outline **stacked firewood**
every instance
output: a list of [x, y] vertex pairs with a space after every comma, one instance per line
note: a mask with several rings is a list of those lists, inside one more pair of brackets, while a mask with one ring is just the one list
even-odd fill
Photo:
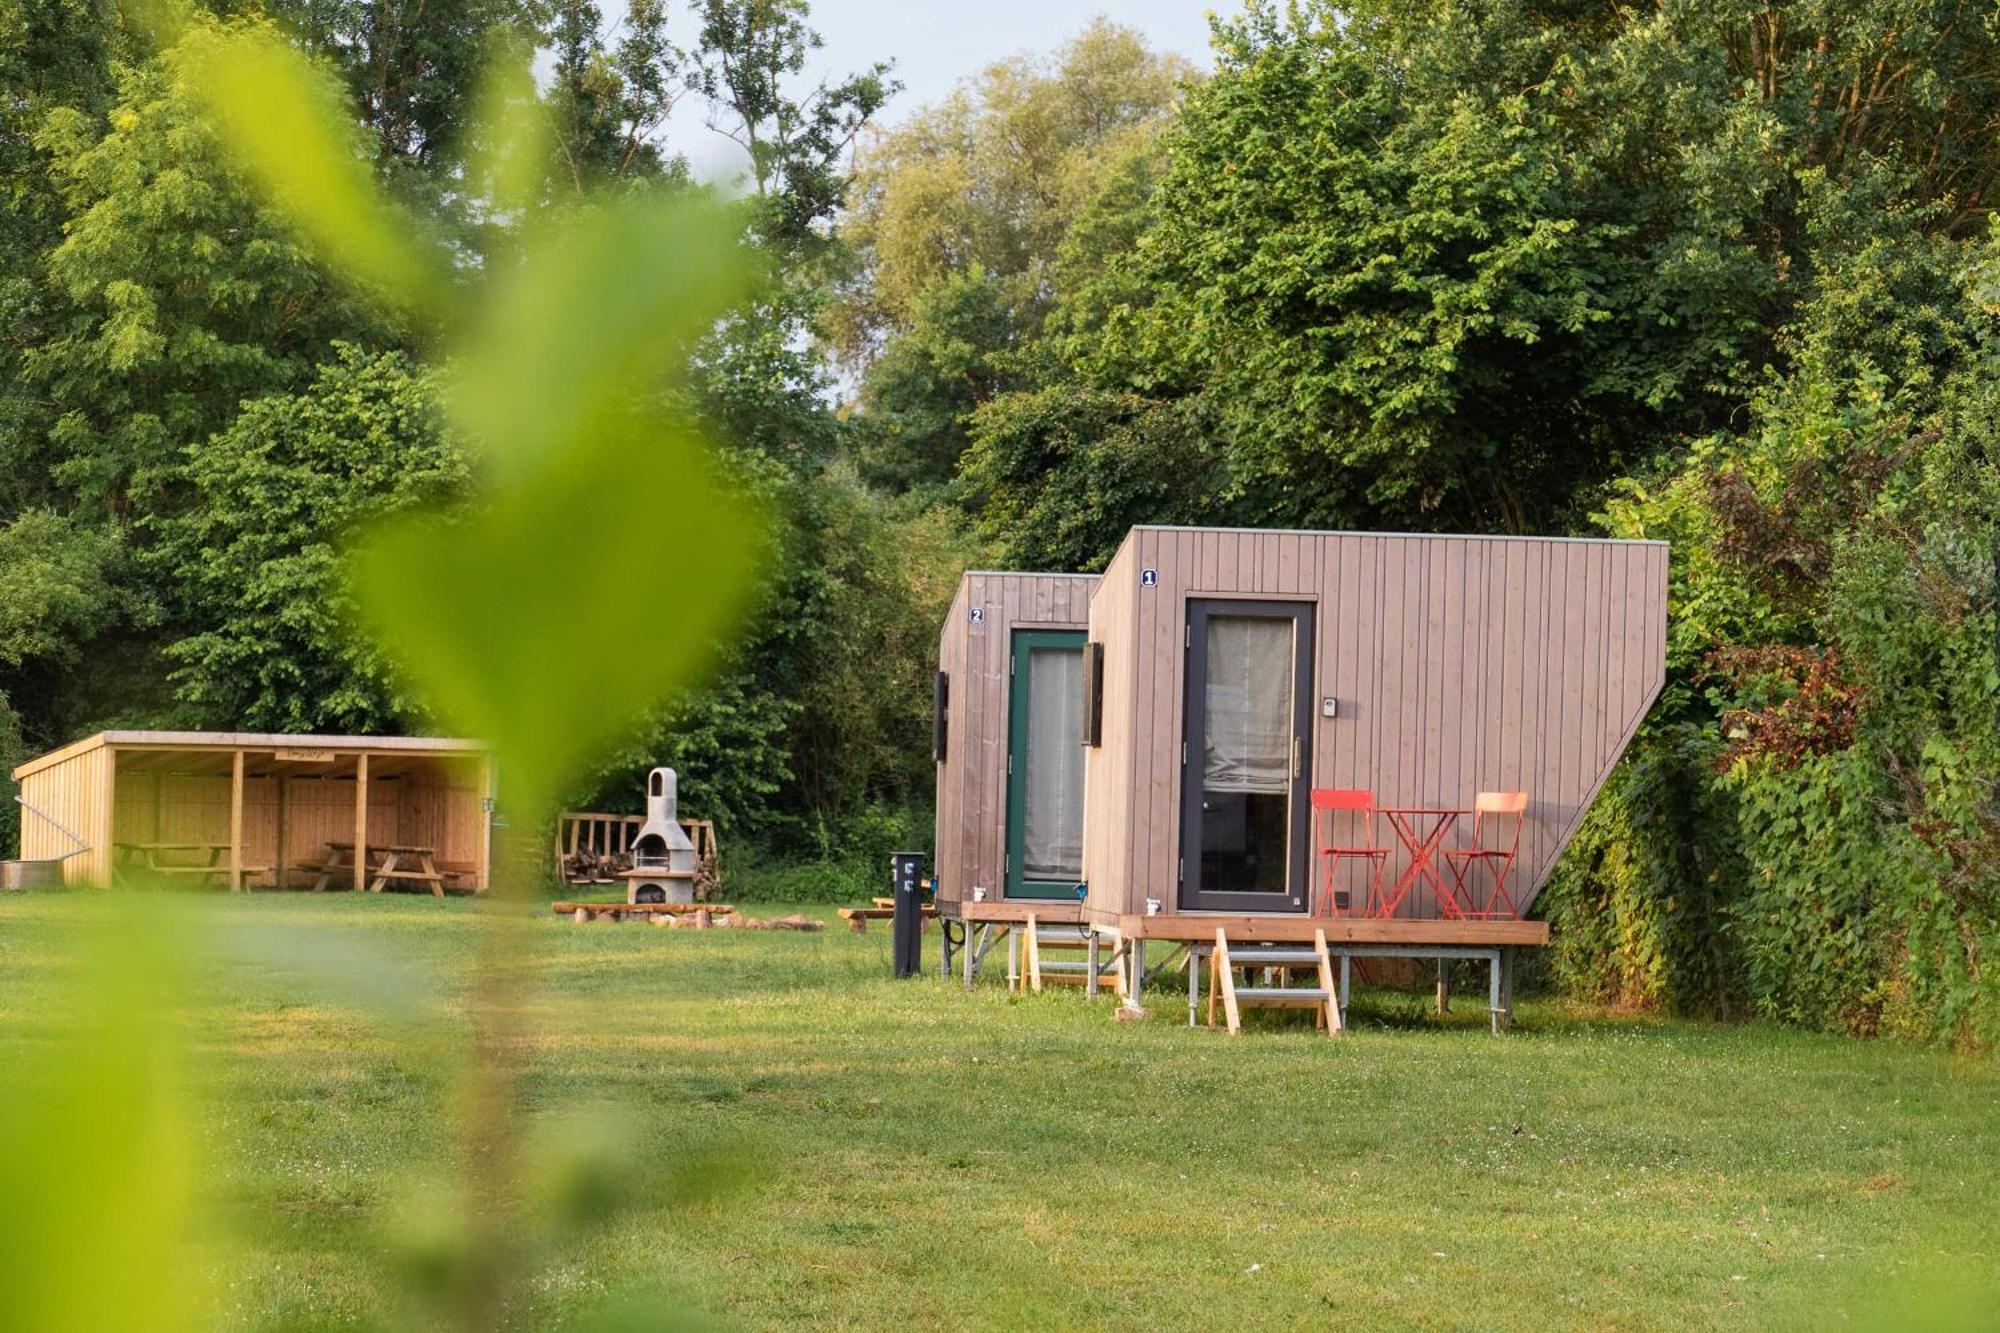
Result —
[[630, 869], [632, 864], [630, 854], [617, 852], [600, 852], [587, 847], [563, 857], [562, 867], [565, 880], [571, 883], [610, 883], [615, 881], [620, 872]]

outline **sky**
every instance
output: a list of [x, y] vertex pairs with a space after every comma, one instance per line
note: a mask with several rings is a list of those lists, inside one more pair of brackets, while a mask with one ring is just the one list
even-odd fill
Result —
[[[807, 72], [832, 80], [885, 58], [895, 61], [894, 75], [907, 86], [885, 109], [880, 123], [893, 124], [924, 105], [939, 101], [961, 81], [996, 61], [1021, 53], [1047, 53], [1081, 30], [1098, 14], [1141, 32], [1155, 49], [1180, 53], [1204, 68], [1209, 67], [1208, 12], [1236, 8], [1227, 0], [981, 0], [811, 0], [811, 23], [826, 39]], [[708, 178], [734, 173], [741, 158], [732, 145], [702, 125], [698, 116], [689, 115], [669, 135], [672, 145], [686, 154], [698, 175]]]

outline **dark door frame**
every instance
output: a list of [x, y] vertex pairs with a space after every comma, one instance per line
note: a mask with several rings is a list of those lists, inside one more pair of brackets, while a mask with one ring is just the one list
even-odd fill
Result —
[[[1037, 649], [1073, 649], [1081, 656], [1089, 634], [1084, 630], [1021, 628], [1013, 631], [1009, 647], [1008, 729], [1003, 898], [1076, 902], [1081, 875], [1067, 880], [1029, 880], [1024, 872], [1022, 855], [1025, 819], [1025, 761], [1029, 710], [1033, 707], [1025, 655]], [[1080, 700], [1071, 700], [1068, 706], [1081, 708]]]
[[[1303, 914], [1307, 909], [1310, 882], [1312, 709], [1316, 603], [1309, 601], [1189, 597], [1186, 604], [1184, 646], [1179, 909], [1184, 910]], [[1294, 772], [1292, 779], [1288, 858], [1288, 893], [1282, 894], [1205, 890], [1201, 884], [1202, 785], [1195, 762], [1205, 751], [1204, 721], [1207, 677], [1206, 626], [1211, 614], [1291, 620], [1294, 626], [1293, 703]]]

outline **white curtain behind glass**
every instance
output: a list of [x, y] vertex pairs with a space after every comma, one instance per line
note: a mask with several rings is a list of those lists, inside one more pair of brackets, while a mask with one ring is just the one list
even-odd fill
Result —
[[1022, 836], [1023, 873], [1033, 878], [1075, 878], [1081, 875], [1081, 844], [1083, 804], [1083, 748], [1081, 742], [1081, 652], [1074, 650], [1034, 649], [1028, 655], [1028, 698], [1029, 704], [1025, 814]]
[[1291, 620], [1256, 617], [1211, 616], [1207, 623], [1207, 656], [1205, 788], [1211, 791], [1282, 794], [1289, 790], [1291, 774], [1290, 753], [1293, 698], [1293, 632]]

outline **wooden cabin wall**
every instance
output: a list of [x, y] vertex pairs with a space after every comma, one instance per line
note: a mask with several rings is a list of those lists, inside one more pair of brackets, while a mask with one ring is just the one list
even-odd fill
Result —
[[477, 864], [486, 821], [477, 769], [471, 764], [441, 764], [435, 768], [417, 771], [400, 780], [406, 784], [399, 807], [397, 842], [435, 847], [438, 862], [464, 866]]
[[[950, 760], [941, 768], [939, 805], [938, 874], [956, 880], [952, 901], [970, 901], [972, 887], [984, 886], [989, 902], [1001, 898], [1004, 884], [1009, 647], [1013, 631], [1020, 628], [1087, 629], [1094, 575], [974, 572], [965, 575], [941, 636], [941, 653], [956, 634], [959, 668], [952, 673]], [[974, 607], [983, 610], [983, 619], [975, 624], [970, 616]]]
[[[1311, 599], [1317, 607], [1312, 786], [1373, 788], [1379, 804], [1469, 806], [1476, 791], [1527, 789], [1531, 802], [1512, 888], [1524, 913], [1664, 681], [1667, 548], [1658, 543], [1325, 534], [1143, 528], [1134, 530], [1114, 567], [1135, 605], [1124, 636], [1107, 639], [1107, 659], [1122, 650], [1132, 657], [1134, 698], [1129, 814], [1114, 821], [1132, 836], [1121, 906], [1136, 915], [1149, 895], [1177, 908], [1183, 639], [1188, 597], [1229, 596]], [[1413, 891], [1403, 908], [1406, 915], [1435, 915], [1429, 894]], [[1337, 719], [1318, 717], [1319, 697], [1339, 699]], [[1116, 891], [1115, 854], [1097, 872]], [[1158, 585], [1141, 588], [1138, 573], [1157, 569]], [[1093, 782], [1091, 826], [1104, 812]], [[1108, 585], [1098, 597], [1109, 609], [1120, 592]], [[1469, 837], [1469, 818], [1453, 842]], [[1403, 864], [1391, 857], [1391, 880]]]
[[77, 844], [48, 821], [54, 819], [83, 839], [90, 849], [62, 860], [66, 885], [103, 885], [111, 881], [112, 803], [110, 751], [100, 746], [80, 752], [20, 779], [20, 797], [35, 809], [21, 810], [19, 856], [24, 859], [63, 859]]

